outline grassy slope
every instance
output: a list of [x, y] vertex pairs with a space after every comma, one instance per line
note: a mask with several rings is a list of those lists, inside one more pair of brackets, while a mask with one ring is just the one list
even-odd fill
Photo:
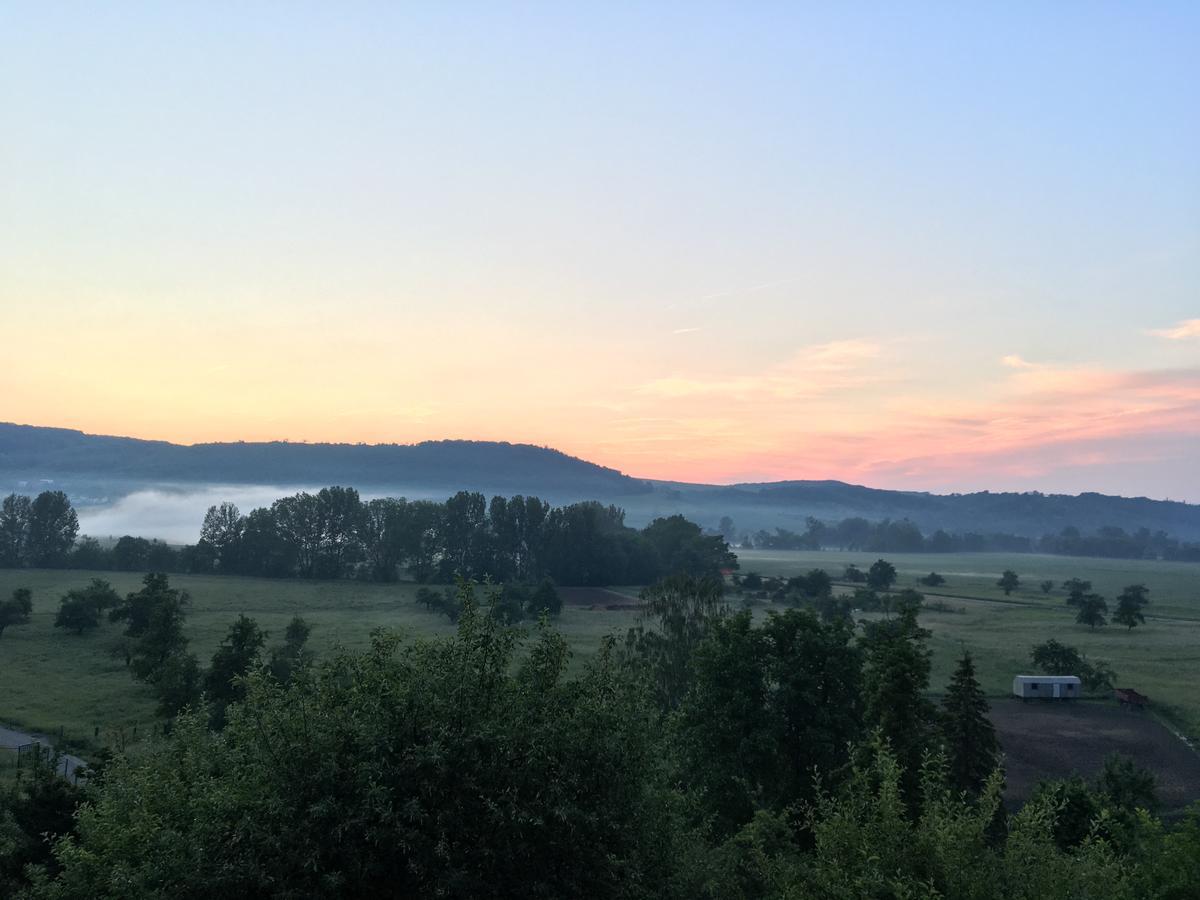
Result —
[[[1114, 665], [1122, 682], [1147, 694], [1194, 738], [1200, 733], [1200, 565], [1137, 562], [1022, 555], [960, 554], [952, 555], [892, 555], [904, 586], [933, 569], [949, 580], [939, 593], [961, 593], [984, 599], [944, 599], [962, 613], [927, 611], [922, 620], [934, 633], [934, 688], [946, 684], [955, 657], [965, 645], [975, 654], [985, 688], [997, 697], [1008, 692], [1013, 674], [1027, 670], [1030, 646], [1054, 636]], [[134, 681], [105, 648], [119, 630], [111, 624], [80, 638], [51, 627], [61, 594], [96, 575], [108, 578], [121, 593], [137, 588], [140, 576], [124, 573], [0, 570], [0, 596], [7, 596], [15, 586], [29, 586], [34, 592], [35, 614], [31, 625], [9, 628], [0, 640], [0, 720], [54, 733], [62, 726], [68, 738], [86, 747], [98, 727], [102, 744], [115, 727], [147, 729], [153, 722], [154, 702], [147, 688]], [[252, 616], [277, 639], [291, 616], [300, 614], [315, 626], [311, 644], [318, 652], [337, 644], [361, 648], [375, 627], [399, 628], [410, 634], [450, 633], [446, 618], [426, 612], [413, 602], [417, 586], [267, 580], [235, 577], [172, 576], [172, 583], [189, 591], [193, 601], [187, 629], [195, 652], [206, 662], [230, 623], [240, 612]], [[1110, 601], [1124, 584], [1141, 581], [1151, 587], [1151, 615], [1145, 628], [1091, 630], [1075, 625], [1060, 591], [1047, 597], [1036, 586], [1044, 578], [1060, 581], [1076, 575], [1090, 579]], [[742, 551], [742, 571], [790, 575], [820, 566], [837, 575], [848, 561], [867, 567], [875, 558], [866, 554]], [[623, 630], [633, 621], [633, 612], [566, 608], [558, 624], [575, 651], [577, 661], [593, 654], [603, 634]], [[1024, 587], [1006, 599], [994, 581], [1010, 566], [1021, 575]]]

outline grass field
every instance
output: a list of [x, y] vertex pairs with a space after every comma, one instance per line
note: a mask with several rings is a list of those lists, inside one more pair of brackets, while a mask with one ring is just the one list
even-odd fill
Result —
[[[7, 597], [16, 586], [29, 587], [33, 591], [34, 612], [29, 625], [9, 627], [0, 638], [0, 722], [55, 735], [62, 729], [68, 743], [84, 749], [134, 737], [155, 726], [154, 702], [150, 689], [130, 676], [122, 660], [111, 657], [107, 648], [122, 630], [119, 624], [107, 624], [80, 637], [52, 627], [61, 596], [70, 589], [85, 586], [92, 577], [106, 578], [120, 594], [138, 589], [142, 577], [138, 574], [55, 570], [0, 570], [0, 597]], [[445, 616], [429, 612], [415, 603], [416, 584], [387, 585], [351, 582], [314, 582], [233, 577], [171, 575], [171, 584], [190, 593], [191, 605], [186, 629], [191, 649], [205, 665], [235, 617], [244, 612], [270, 633], [268, 646], [281, 641], [284, 628], [294, 615], [302, 615], [314, 628], [309, 644], [318, 654], [334, 646], [363, 648], [376, 628], [393, 628], [410, 635], [450, 634], [454, 629]], [[556, 622], [573, 647], [575, 665], [594, 653], [603, 635], [615, 629], [623, 631], [635, 619], [634, 611], [592, 610], [569, 604]]]
[[[921, 623], [933, 632], [934, 665], [932, 683], [935, 692], [948, 682], [956, 658], [964, 647], [975, 655], [981, 681], [990, 696], [1008, 696], [1013, 675], [1030, 671], [1030, 648], [1052, 637], [1075, 647], [1090, 657], [1108, 660], [1116, 670], [1120, 686], [1131, 686], [1151, 697], [1154, 709], [1191, 738], [1200, 738], [1200, 564], [1097, 559], [1021, 554], [893, 554], [887, 558], [898, 569], [898, 586], [920, 588], [931, 602], [940, 600], [956, 612], [925, 611]], [[1038, 586], [1042, 580], [1062, 581], [1072, 577], [1087, 578], [1115, 610], [1115, 597], [1127, 584], [1144, 583], [1150, 590], [1146, 625], [1131, 630], [1112, 625], [1095, 631], [1077, 624], [1061, 590], [1045, 595]], [[865, 571], [878, 555], [836, 552], [739, 551], [741, 571], [770, 575], [796, 575], [813, 568], [824, 568], [837, 578], [849, 562]], [[1008, 598], [995, 583], [1006, 567], [1015, 570], [1021, 578], [1021, 587]], [[926, 589], [915, 581], [932, 570], [944, 576], [948, 583], [936, 589]]]
[[[955, 658], [965, 646], [974, 652], [985, 689], [996, 697], [1007, 695], [1013, 674], [1029, 670], [1028, 653], [1033, 645], [1053, 636], [1114, 665], [1122, 683], [1151, 696], [1155, 709], [1193, 739], [1200, 735], [1200, 565], [997, 554], [891, 555], [904, 587], [933, 569], [946, 576], [947, 584], [936, 591], [952, 612], [926, 611], [921, 618], [933, 634], [935, 692], [947, 681]], [[23, 585], [34, 591], [34, 616], [30, 625], [10, 627], [0, 639], [0, 721], [56, 735], [61, 729], [70, 744], [84, 749], [145, 733], [154, 726], [154, 701], [148, 688], [131, 679], [122, 662], [106, 652], [120, 626], [107, 624], [82, 638], [52, 627], [61, 594], [98, 576], [108, 579], [121, 594], [138, 588], [138, 574], [43, 570], [0, 570], [0, 597]], [[454, 629], [445, 618], [415, 605], [416, 586], [198, 576], [171, 576], [172, 584], [189, 592], [192, 603], [187, 629], [192, 649], [205, 663], [238, 613], [251, 615], [277, 642], [291, 617], [299, 613], [315, 627], [310, 644], [319, 653], [335, 645], [362, 648], [375, 628], [395, 628], [412, 635], [447, 634]], [[1089, 579], [1110, 601], [1123, 585], [1141, 581], [1151, 589], [1147, 625], [1129, 632], [1112, 626], [1095, 632], [1075, 624], [1061, 592], [1046, 596], [1036, 586], [1043, 578], [1059, 582], [1074, 575]], [[576, 664], [593, 654], [603, 634], [624, 631], [636, 617], [632, 609], [607, 609], [619, 597], [567, 604], [557, 624], [573, 648]], [[837, 576], [850, 561], [865, 569], [876, 557], [858, 553], [741, 551], [742, 572], [792, 576], [819, 566]], [[1024, 586], [1007, 599], [994, 583], [1004, 568], [1015, 569]], [[631, 597], [637, 590], [623, 587], [617, 594]]]

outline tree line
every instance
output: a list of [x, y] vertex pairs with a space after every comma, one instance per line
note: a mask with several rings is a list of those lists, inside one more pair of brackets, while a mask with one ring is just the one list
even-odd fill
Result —
[[[798, 607], [757, 616], [730, 607], [719, 579], [678, 576], [645, 590], [641, 617], [624, 636], [606, 638], [585, 665], [573, 668], [565, 639], [544, 620], [528, 640], [491, 611], [498, 591], [459, 582], [456, 635], [409, 642], [381, 631], [364, 652], [341, 650], [278, 673], [251, 623], [235, 622], [202, 681], [208, 688], [176, 717], [168, 737], [136, 753], [102, 761], [79, 790], [43, 771], [0, 794], [0, 890], [24, 898], [394, 897], [799, 898], [877, 898], [1161, 900], [1194, 896], [1200, 884], [1200, 808], [1172, 828], [1155, 818], [1155, 778], [1126, 758], [1111, 758], [1096, 778], [1043, 783], [1019, 812], [1004, 808], [1002, 757], [970, 654], [964, 651], [939, 703], [930, 699], [930, 638], [915, 601], [870, 624]], [[179, 600], [164, 581], [149, 580], [119, 608], [128, 630], [148, 609], [176, 610]], [[213, 687], [223, 683], [238, 687], [214, 716]], [[138, 653], [155, 660], [159, 644], [151, 639]]]
[[[1160, 530], [1152, 533], [1144, 527], [1131, 533], [1117, 526], [1101, 527], [1090, 535], [1070, 525], [1056, 534], [1047, 534], [1037, 539], [1015, 534], [966, 532], [953, 534], [940, 528], [927, 535], [912, 521], [886, 519], [874, 522], [862, 517], [851, 517], [829, 524], [809, 516], [803, 533], [781, 528], [744, 535], [741, 542], [743, 548], [806, 550], [836, 549], [868, 552], [935, 553], [984, 552], [1031, 553], [1129, 559], [1157, 559], [1183, 561], [1200, 561], [1200, 542], [1183, 542]], [[733, 541], [735, 533], [731, 519], [724, 517], [718, 529]]]
[[231, 574], [276, 577], [394, 581], [406, 574], [420, 582], [451, 583], [456, 576], [536, 585], [546, 578], [569, 585], [647, 584], [668, 573], [711, 574], [738, 567], [736, 556], [720, 535], [711, 535], [679, 515], [656, 519], [641, 530], [627, 526], [623, 509], [593, 501], [555, 507], [535, 496], [487, 497], [478, 492], [459, 492], [443, 502], [397, 498], [362, 499], [354, 488], [330, 487], [285, 497], [245, 515], [231, 502], [211, 507], [204, 516], [199, 542], [182, 548], [126, 534], [109, 547], [90, 537], [78, 537], [78, 519], [65, 494], [47, 491], [33, 500], [15, 494], [5, 499], [0, 517], [0, 563], [6, 566], [68, 566], [81, 569]]

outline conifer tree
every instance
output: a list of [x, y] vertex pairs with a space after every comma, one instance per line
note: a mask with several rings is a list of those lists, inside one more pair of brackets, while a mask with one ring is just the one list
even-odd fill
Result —
[[942, 702], [940, 726], [948, 759], [949, 773], [952, 783], [958, 788], [974, 794], [979, 792], [987, 779], [996, 767], [999, 748], [994, 728], [987, 716], [989, 706], [977, 678], [973, 660], [969, 652], [964, 652], [958, 663]]

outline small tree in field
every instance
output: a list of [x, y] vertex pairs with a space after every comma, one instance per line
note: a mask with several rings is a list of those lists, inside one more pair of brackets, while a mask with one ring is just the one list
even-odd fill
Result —
[[100, 616], [94, 605], [77, 592], [71, 592], [62, 598], [61, 605], [54, 623], [54, 627], [61, 627], [80, 635], [86, 630], [98, 627], [100, 620]]
[[1141, 609], [1149, 602], [1147, 598], [1148, 589], [1144, 585], [1136, 584], [1125, 587], [1118, 597], [1117, 608], [1113, 616], [1114, 621], [1125, 626], [1130, 630], [1139, 624], [1145, 624], [1145, 618]]
[[1010, 595], [1012, 592], [1020, 587], [1020, 581], [1016, 572], [1010, 569], [1004, 571], [1001, 577], [997, 583], [998, 586], [1002, 588], [1006, 596]]
[[27, 588], [18, 588], [13, 591], [11, 599], [0, 602], [0, 636], [9, 625], [21, 625], [28, 624], [32, 610], [31, 591]]
[[897, 574], [895, 567], [886, 560], [878, 559], [869, 569], [867, 575], [867, 583], [873, 590], [882, 591], [888, 590], [896, 580]]
[[1041, 590], [1045, 594], [1049, 594], [1053, 590], [1054, 586], [1054, 582], [1050, 580], [1045, 580], [1040, 583]]
[[920, 583], [929, 587], [937, 587], [945, 584], [945, 578], [937, 572], [930, 572], [929, 574], [919, 579]]
[[1076, 623], [1087, 625], [1093, 629], [1105, 626], [1107, 622], [1108, 605], [1104, 598], [1094, 593], [1084, 594], [1078, 605]]
[[1091, 591], [1092, 585], [1090, 581], [1077, 578], [1073, 578], [1067, 580], [1062, 583], [1062, 587], [1068, 594], [1066, 602], [1068, 606], [1079, 606], [1084, 596]]

